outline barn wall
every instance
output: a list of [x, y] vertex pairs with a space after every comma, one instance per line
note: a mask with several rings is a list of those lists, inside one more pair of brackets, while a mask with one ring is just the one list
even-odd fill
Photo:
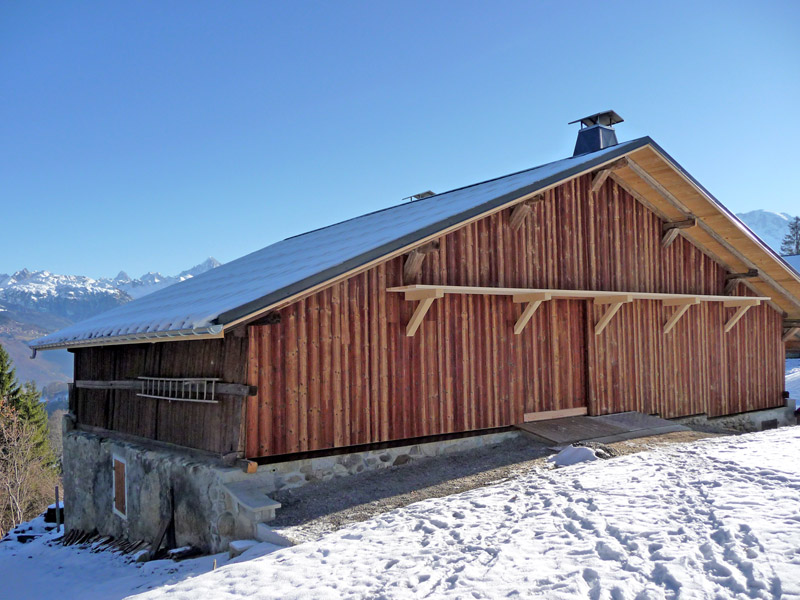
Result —
[[[220, 404], [202, 404], [141, 398], [131, 391], [74, 389], [72, 407], [80, 424], [104, 428], [142, 437], [220, 453], [239, 451], [243, 400], [239, 397], [220, 395]], [[123, 345], [79, 349], [75, 351], [75, 379], [104, 381], [134, 379], [140, 376], [167, 377], [215, 377], [230, 383], [244, 383], [246, 379], [247, 339], [231, 336], [222, 339]]]
[[709, 294], [723, 294], [725, 270], [681, 237], [666, 249], [661, 246], [661, 221], [610, 180], [593, 197], [588, 174], [548, 192], [516, 232], [509, 225], [510, 210], [473, 222], [439, 239], [439, 250], [427, 256], [415, 281], [403, 281], [403, 257], [397, 257], [281, 309], [280, 324], [250, 326], [249, 384], [259, 386], [259, 395], [247, 402], [247, 456], [278, 454], [509, 425], [522, 421], [523, 413], [586, 406], [593, 415], [634, 409], [669, 417], [705, 413], [717, 415], [782, 405], [780, 315], [768, 306], [751, 309], [730, 334], [723, 334], [723, 323], [734, 311], [714, 302], [692, 307], [669, 335], [661, 331], [673, 308], [648, 300], [626, 305], [599, 337], [592, 330], [603, 309], [582, 301], [545, 302], [520, 336], [513, 335], [513, 324], [523, 308], [507, 297], [451, 295], [436, 301], [413, 339], [403, 333], [415, 306], [385, 288], [411, 283]]

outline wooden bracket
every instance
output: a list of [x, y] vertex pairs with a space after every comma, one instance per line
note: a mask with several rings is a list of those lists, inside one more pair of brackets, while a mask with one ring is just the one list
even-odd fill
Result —
[[628, 160], [624, 157], [616, 161], [597, 171], [593, 178], [591, 186], [591, 193], [596, 194], [611, 174], [615, 170], [628, 166]]
[[729, 332], [751, 307], [760, 305], [761, 300], [755, 299], [752, 300], [748, 299], [740, 299], [723, 302], [723, 306], [727, 308], [732, 307], [736, 307], [737, 309], [733, 316], [727, 321], [724, 327], [724, 331], [725, 333]]
[[595, 305], [608, 305], [607, 310], [597, 323], [595, 327], [595, 334], [598, 335], [602, 333], [611, 320], [619, 310], [623, 304], [628, 303], [633, 301], [633, 297], [629, 295], [627, 296], [612, 296], [596, 298], [593, 299]]
[[408, 255], [404, 264], [403, 275], [404, 282], [408, 282], [417, 278], [421, 272], [423, 262], [426, 255], [439, 250], [439, 241], [433, 241], [411, 251]]
[[435, 299], [444, 297], [444, 291], [440, 289], [423, 289], [419, 290], [410, 290], [405, 293], [405, 299], [408, 301], [420, 301], [407, 325], [406, 334], [409, 337], [413, 337], [421, 324], [427, 312]]
[[514, 303], [527, 303], [526, 307], [514, 325], [514, 334], [519, 335], [541, 304], [542, 302], [551, 300], [551, 294], [547, 293], [539, 293], [535, 294], [522, 294], [513, 296]]
[[532, 198], [516, 205], [513, 209], [510, 218], [509, 223], [513, 230], [517, 230], [520, 228], [528, 214], [531, 212], [531, 206], [535, 203], [543, 200], [545, 195], [539, 194]]
[[800, 334], [800, 327], [792, 327], [786, 331], [782, 337], [782, 341], [785, 342], [789, 341], [792, 338]]
[[684, 220], [664, 223], [662, 226], [663, 237], [662, 238], [662, 246], [666, 248], [672, 244], [679, 234], [681, 229], [685, 229], [693, 227], [697, 224], [696, 218], [692, 217]]
[[756, 269], [751, 269], [744, 273], [730, 273], [726, 274], [726, 285], [723, 294], [728, 295], [732, 294], [738, 284], [746, 279], [759, 277], [759, 271]]
[[700, 298], [691, 298], [687, 299], [668, 299], [663, 302], [663, 306], [677, 306], [676, 310], [668, 320], [664, 327], [663, 333], [665, 334], [669, 333], [674, 327], [680, 319], [688, 310], [692, 306], [700, 303]]

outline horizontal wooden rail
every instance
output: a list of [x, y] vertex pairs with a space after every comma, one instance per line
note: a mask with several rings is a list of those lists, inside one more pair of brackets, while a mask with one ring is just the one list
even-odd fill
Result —
[[404, 293], [407, 301], [421, 300], [407, 327], [407, 336], [413, 336], [416, 332], [433, 300], [442, 297], [446, 294], [463, 294], [512, 296], [515, 303], [529, 303], [514, 326], [514, 334], [520, 334], [542, 302], [557, 299], [569, 299], [592, 300], [595, 305], [608, 305], [607, 309], [595, 326], [595, 334], [600, 335], [622, 306], [635, 300], [653, 300], [662, 301], [665, 306], [674, 306], [678, 307], [664, 326], [664, 334], [669, 333], [681, 317], [688, 311], [689, 307], [702, 302], [723, 302], [725, 307], [735, 307], [738, 311], [724, 324], [724, 331], [728, 332], [743, 316], [749, 308], [772, 300], [768, 297], [661, 293], [616, 291], [543, 289], [436, 285], [419, 284], [388, 288], [388, 292]]
[[[75, 388], [84, 389], [107, 390], [122, 390], [141, 391], [142, 387], [142, 382], [138, 380], [95, 381], [91, 380], [77, 380], [74, 384]], [[241, 384], [216, 382], [215, 385], [216, 393], [219, 394], [237, 396], [256, 396], [258, 387]]]
[[747, 301], [769, 301], [769, 297], [686, 294], [640, 292], [620, 291], [544, 289], [491, 287], [458, 286], [442, 285], [429, 285], [417, 284], [390, 288], [386, 291], [407, 293], [418, 290], [439, 290], [444, 294], [503, 295], [507, 296], [541, 294], [549, 294], [552, 299], [610, 299], [609, 303], [613, 303], [615, 298], [625, 302], [627, 297], [637, 300], [697, 299], [701, 302], [729, 302], [738, 300]]

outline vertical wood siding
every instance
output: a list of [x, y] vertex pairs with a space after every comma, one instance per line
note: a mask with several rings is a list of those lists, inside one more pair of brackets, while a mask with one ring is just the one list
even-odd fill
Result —
[[[242, 397], [219, 396], [220, 404], [203, 404], [141, 398], [131, 391], [75, 389], [73, 409], [79, 423], [180, 445], [224, 454], [241, 450]], [[227, 382], [244, 383], [246, 376], [247, 354], [247, 340], [242, 337], [230, 337], [225, 339], [126, 345], [79, 349], [75, 351], [75, 380], [115, 380], [134, 379], [140, 376], [173, 377], [217, 377]]]
[[439, 250], [427, 256], [416, 281], [403, 281], [403, 257], [392, 259], [281, 309], [281, 324], [250, 326], [248, 382], [259, 387], [259, 395], [248, 400], [246, 455], [263, 456], [510, 425], [522, 421], [524, 413], [587, 406], [592, 414], [637, 410], [672, 417], [703, 413], [720, 415], [781, 405], [782, 377], [781, 316], [767, 305], [751, 309], [729, 334], [723, 333], [724, 322], [734, 311], [714, 302], [693, 306], [669, 335], [661, 331], [673, 309], [655, 301], [637, 301], [624, 306], [600, 336], [594, 336], [594, 324], [605, 309], [584, 301], [560, 300], [544, 303], [519, 337], [513, 334], [513, 325], [522, 308], [507, 297], [448, 295], [434, 303], [414, 338], [405, 337], [405, 327], [416, 305], [385, 289], [409, 283], [709, 294], [723, 294], [726, 271], [680, 236], [667, 250], [661, 246], [661, 221], [609, 179], [595, 197], [589, 191], [591, 176], [584, 176], [549, 191], [516, 232], [509, 225], [509, 210], [467, 225], [439, 239]]

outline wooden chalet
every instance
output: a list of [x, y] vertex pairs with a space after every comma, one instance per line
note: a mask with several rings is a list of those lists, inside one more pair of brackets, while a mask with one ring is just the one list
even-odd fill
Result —
[[713, 417], [784, 406], [784, 343], [800, 328], [800, 275], [773, 252], [649, 137], [617, 144], [613, 125], [620, 121], [613, 112], [584, 118], [575, 156], [529, 170], [402, 204], [292, 238], [31, 343], [33, 349], [68, 348], [75, 354], [75, 382], [69, 401], [78, 432], [163, 442], [219, 454], [257, 460], [467, 432], [485, 432], [545, 417], [637, 411], [669, 418], [704, 414]]

